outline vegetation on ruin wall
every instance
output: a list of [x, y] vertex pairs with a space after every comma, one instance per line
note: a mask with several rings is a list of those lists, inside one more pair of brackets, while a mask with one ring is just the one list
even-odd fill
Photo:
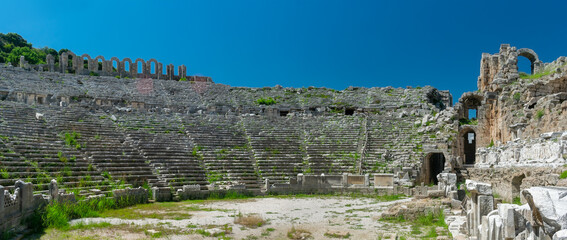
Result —
[[275, 99], [271, 97], [266, 97], [268, 98], [261, 98], [257, 99], [257, 103], [261, 105], [271, 105], [276, 104], [276, 100]]
[[468, 119], [463, 118], [459, 119], [459, 121], [460, 125], [478, 125], [478, 120], [476, 118]]
[[521, 79], [537, 79], [542, 77], [545, 76], [556, 73], [556, 71], [554, 70], [549, 70], [542, 72], [533, 74], [529, 74], [522, 72], [519, 73], [519, 75]]
[[50, 54], [55, 57], [55, 64], [58, 60], [57, 56], [61, 54], [61, 53], [69, 51], [68, 49], [62, 49], [58, 51], [54, 49], [47, 47], [39, 48], [33, 48], [31, 43], [28, 43], [23, 37], [16, 33], [8, 33], [6, 34], [0, 33], [0, 63], [10, 63], [14, 66], [18, 66], [20, 58], [20, 56], [24, 56], [26, 61], [27, 61], [31, 64], [45, 64], [46, 55]]

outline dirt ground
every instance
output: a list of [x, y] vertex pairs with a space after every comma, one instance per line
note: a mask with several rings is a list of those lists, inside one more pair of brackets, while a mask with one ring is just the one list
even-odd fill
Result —
[[288, 197], [284, 198], [255, 198], [239, 200], [220, 200], [192, 201], [164, 204], [160, 203], [138, 206], [107, 213], [105, 217], [79, 219], [71, 221], [72, 229], [65, 231], [49, 229], [40, 239], [58, 239], [62, 238], [75, 239], [204, 239], [330, 239], [336, 238], [361, 239], [390, 239], [396, 235], [409, 235], [410, 224], [379, 221], [380, 215], [390, 205], [401, 202], [412, 201], [412, 199], [405, 199], [387, 202], [383, 202], [373, 198], [329, 197]]

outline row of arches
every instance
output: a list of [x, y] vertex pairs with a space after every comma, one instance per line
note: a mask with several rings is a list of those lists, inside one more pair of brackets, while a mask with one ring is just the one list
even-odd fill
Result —
[[[121, 60], [116, 57], [113, 57], [107, 60], [102, 56], [91, 58], [87, 53], [79, 56], [70, 51], [61, 54], [60, 59], [60, 72], [71, 72], [83, 74], [87, 74], [90, 72], [102, 73], [104, 75], [114, 75], [138, 77], [139, 76], [146, 76], [159, 79], [165, 78], [178, 80], [187, 77], [186, 72], [186, 66], [182, 65], [178, 67], [176, 75], [174, 66], [171, 64], [167, 65], [164, 73], [163, 64], [154, 59], [145, 60], [140, 58], [138, 58], [133, 61], [129, 58], [125, 58]], [[54, 65], [54, 60], [53, 56], [49, 55], [46, 62], [50, 65]], [[54, 67], [49, 66], [49, 70]]]

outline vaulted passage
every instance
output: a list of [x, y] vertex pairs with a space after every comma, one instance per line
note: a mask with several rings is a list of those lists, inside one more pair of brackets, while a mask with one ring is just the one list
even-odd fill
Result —
[[462, 137], [463, 137], [464, 155], [464, 163], [467, 164], [473, 164], [475, 163], [476, 143], [476, 135], [474, 131], [472, 130], [468, 130], [470, 131], [465, 132]]
[[426, 184], [437, 184], [438, 182], [437, 175], [443, 171], [444, 170], [445, 160], [443, 153], [433, 153], [429, 155], [429, 156], [426, 160], [427, 165], [428, 167], [427, 172], [428, 174], [426, 180]]

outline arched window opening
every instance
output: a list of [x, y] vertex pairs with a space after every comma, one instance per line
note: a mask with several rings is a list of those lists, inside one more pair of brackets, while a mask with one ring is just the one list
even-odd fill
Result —
[[137, 61], [137, 73], [143, 73], [143, 65], [141, 61]]
[[477, 119], [477, 109], [468, 109], [468, 118], [469, 120], [473, 120]]
[[87, 57], [83, 57], [83, 68], [88, 70], [89, 68], [89, 59]]
[[157, 67], [155, 63], [156, 62], [151, 61], [153, 62], [150, 62], [150, 74], [157, 74], [157, 70], [156, 67]]
[[112, 62], [112, 72], [117, 72], [118, 68], [118, 62], [114, 60]]
[[102, 59], [98, 59], [97, 62], [97, 69], [98, 71], [102, 71], [103, 69], [103, 64]]
[[526, 75], [533, 74], [532, 63], [528, 58], [524, 57], [518, 57], [518, 61], [517, 63], [518, 69], [518, 73], [521, 75], [525, 74]]

